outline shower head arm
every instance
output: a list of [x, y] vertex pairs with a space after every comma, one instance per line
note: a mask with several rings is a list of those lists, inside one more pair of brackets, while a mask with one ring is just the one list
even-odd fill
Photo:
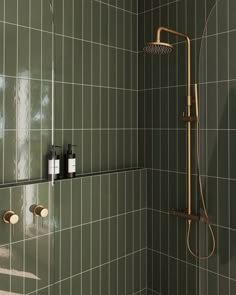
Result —
[[187, 43], [187, 73], [188, 79], [187, 86], [188, 106], [192, 105], [191, 104], [191, 91], [190, 87], [191, 83], [191, 63], [190, 56], [191, 58], [190, 51], [190, 39], [187, 35], [180, 32], [178, 32], [174, 30], [164, 27], [163, 28], [162, 26], [157, 29], [157, 42], [160, 42], [160, 39], [161, 31], [165, 31], [172, 34], [185, 38]]

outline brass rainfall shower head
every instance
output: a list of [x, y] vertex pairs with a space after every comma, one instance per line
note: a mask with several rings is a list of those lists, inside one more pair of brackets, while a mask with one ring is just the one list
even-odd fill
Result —
[[155, 41], [157, 42], [152, 42], [146, 43], [143, 49], [144, 52], [148, 54], [159, 55], [169, 54], [173, 52], [174, 49], [173, 46], [167, 43], [159, 42], [161, 41]]

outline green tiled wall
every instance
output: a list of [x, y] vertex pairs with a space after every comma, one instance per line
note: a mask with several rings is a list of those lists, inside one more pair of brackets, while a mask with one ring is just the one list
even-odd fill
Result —
[[[138, 108], [137, 39], [137, 1], [54, 0], [55, 38], [55, 131], [55, 144], [60, 145], [66, 150], [67, 144], [72, 143], [77, 145], [76, 152], [78, 159], [77, 173], [81, 174], [95, 172], [138, 167], [138, 119], [137, 112]], [[0, 171], [0, 183], [11, 183], [23, 180], [42, 179], [47, 178], [47, 162], [46, 157], [51, 140], [52, 126], [51, 68], [52, 52], [52, 16], [50, 12], [49, 0], [0, 0], [0, 53], [1, 57], [0, 68], [0, 110], [1, 114], [0, 161], [2, 163]]]
[[[98, 295], [109, 294], [146, 294], [146, 236], [146, 170], [133, 170], [116, 173], [88, 176], [67, 180], [58, 181], [53, 189], [50, 182], [1, 189], [0, 193], [1, 205], [1, 216], [9, 208], [19, 215], [20, 221], [13, 227], [2, 222], [0, 224], [1, 235], [0, 240], [0, 262], [1, 266], [0, 281], [0, 293], [25, 294], [57, 294], [65, 295], [69, 294], [78, 295], [94, 294]], [[37, 203], [49, 208], [49, 216], [42, 221], [39, 217], [35, 218], [30, 210]]]
[[[236, 246], [234, 213], [235, 179], [234, 151], [235, 147], [234, 133], [235, 117], [235, 27], [235, 1], [196, 0], [164, 1], [140, 1], [138, 18], [139, 54], [139, 155], [148, 171], [147, 185], [148, 189], [147, 229], [148, 233], [147, 245], [148, 277], [147, 286], [150, 294], [199, 294], [203, 295], [224, 294], [231, 295], [236, 293], [234, 257], [234, 250]], [[145, 56], [142, 51], [143, 43], [155, 39], [155, 31], [160, 24], [188, 34], [191, 38], [192, 60], [192, 83], [199, 82], [200, 112], [201, 167], [203, 187], [208, 209], [216, 239], [216, 249], [213, 257], [206, 261], [198, 261], [189, 254], [186, 247], [186, 221], [167, 215], [170, 208], [186, 208], [186, 127], [180, 120], [185, 107], [186, 97], [186, 78], [185, 45], [181, 39], [163, 34], [163, 39], [174, 44], [175, 52], [168, 56]], [[199, 245], [203, 256], [210, 249], [211, 241], [207, 238], [206, 227], [193, 225], [190, 239], [192, 248], [197, 252]], [[193, 156], [192, 179], [193, 211], [197, 213], [198, 203], [195, 149], [195, 131], [192, 130], [193, 140], [192, 145]]]

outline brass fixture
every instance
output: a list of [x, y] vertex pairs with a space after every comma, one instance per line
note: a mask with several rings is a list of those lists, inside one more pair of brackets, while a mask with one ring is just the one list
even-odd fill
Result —
[[209, 220], [208, 216], [202, 215], [189, 214], [183, 210], [183, 211], [171, 209], [169, 212], [169, 214], [175, 216], [187, 219], [187, 220], [191, 219], [189, 220], [196, 221], [200, 221], [204, 223], [209, 224]]
[[43, 217], [41, 218], [45, 218], [49, 215], [47, 214], [49, 213], [47, 208], [45, 208], [41, 205], [36, 205], [33, 210], [33, 214], [36, 216]]
[[[190, 50], [191, 52], [190, 43], [190, 38], [185, 34], [175, 31], [171, 29], [167, 28], [161, 26], [161, 27], [158, 28], [157, 33], [156, 41], [147, 43], [144, 47], [144, 51], [145, 53], [156, 54], [167, 54], [172, 52], [173, 50], [173, 46], [167, 43], [164, 43], [160, 41], [160, 36], [162, 31], [165, 31], [172, 34], [185, 38], [187, 45], [187, 113], [187, 117], [191, 117], [191, 64], [190, 55], [191, 57]], [[190, 216], [191, 212], [191, 121], [187, 121], [187, 152], [188, 156], [187, 158], [188, 162], [187, 167], [188, 167], [187, 176], [187, 181], [188, 185], [187, 187], [188, 213]], [[189, 222], [191, 222], [191, 219], [189, 219]], [[172, 48], [172, 50], [169, 49]]]
[[[201, 259], [206, 259], [212, 256], [214, 252], [215, 248], [215, 238], [209, 220], [206, 208], [205, 203], [202, 187], [200, 171], [200, 159], [199, 136], [199, 130], [198, 107], [198, 100], [197, 85], [195, 85], [195, 116], [192, 116], [191, 111], [192, 100], [191, 99], [191, 50], [190, 39], [187, 35], [165, 27], [160, 26], [157, 30], [156, 41], [152, 42], [146, 43], [143, 49], [145, 53], [152, 54], [168, 54], [173, 52], [173, 46], [170, 44], [161, 42], [161, 32], [163, 31], [182, 37], [186, 40], [187, 52], [187, 97], [186, 101], [187, 109], [186, 113], [183, 113], [182, 119], [187, 125], [187, 210], [170, 210], [169, 214], [184, 218], [188, 221], [187, 242], [187, 246], [190, 253], [195, 257]], [[198, 178], [202, 203], [203, 205], [204, 215], [196, 215], [192, 214], [191, 203], [191, 123], [195, 122], [197, 126], [196, 131], [197, 129], [197, 156]], [[193, 220], [202, 222], [207, 224], [209, 228], [212, 238], [213, 243], [212, 250], [209, 255], [204, 257], [196, 255], [191, 249], [189, 240], [190, 236], [191, 227], [191, 223]]]
[[3, 216], [2, 218], [3, 218], [4, 223], [10, 224], [14, 225], [14, 224], [18, 223], [19, 219], [19, 216], [12, 211], [6, 211]]

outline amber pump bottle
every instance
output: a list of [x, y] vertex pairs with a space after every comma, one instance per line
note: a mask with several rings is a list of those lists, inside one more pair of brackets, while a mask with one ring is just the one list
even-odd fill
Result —
[[76, 154], [72, 152], [72, 147], [76, 147], [76, 145], [68, 144], [68, 149], [66, 154], [64, 155], [65, 175], [66, 178], [74, 178], [76, 175]]
[[56, 180], [60, 178], [60, 166], [61, 162], [60, 155], [57, 154], [56, 149], [57, 148], [61, 148], [61, 146], [51, 145], [50, 151], [48, 155], [48, 178], [51, 180]]

